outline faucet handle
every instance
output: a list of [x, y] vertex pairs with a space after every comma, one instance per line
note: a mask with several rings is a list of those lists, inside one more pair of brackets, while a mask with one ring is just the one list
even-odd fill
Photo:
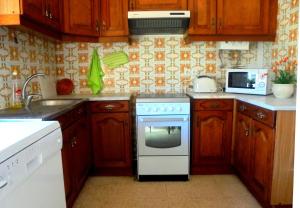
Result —
[[28, 107], [30, 104], [33, 98], [33, 97], [38, 96], [42, 97], [42, 95], [40, 94], [35, 93], [27, 95], [26, 99], [24, 101], [25, 106]]

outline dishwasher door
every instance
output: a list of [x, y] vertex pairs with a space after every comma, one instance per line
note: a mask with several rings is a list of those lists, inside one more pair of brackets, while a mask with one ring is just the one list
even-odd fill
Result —
[[50, 133], [2, 163], [0, 165], [0, 191], [0, 200], [1, 208], [66, 208], [63, 175], [61, 153], [62, 141], [61, 130], [60, 128]]

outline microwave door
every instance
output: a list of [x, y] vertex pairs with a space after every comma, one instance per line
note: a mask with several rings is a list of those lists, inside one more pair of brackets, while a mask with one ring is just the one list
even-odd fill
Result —
[[256, 79], [256, 74], [254, 74], [247, 72], [229, 72], [228, 76], [228, 87], [231, 88], [236, 88], [251, 89], [255, 89]]

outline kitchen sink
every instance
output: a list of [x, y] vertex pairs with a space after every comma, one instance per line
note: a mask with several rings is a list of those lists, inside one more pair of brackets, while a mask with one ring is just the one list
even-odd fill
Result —
[[81, 100], [75, 99], [45, 99], [43, 100], [39, 100], [33, 103], [43, 106], [57, 106], [70, 105], [75, 104]]

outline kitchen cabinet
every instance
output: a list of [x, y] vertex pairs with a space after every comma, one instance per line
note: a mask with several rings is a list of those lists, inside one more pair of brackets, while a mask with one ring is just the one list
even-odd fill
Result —
[[187, 8], [188, 0], [167, 0], [163, 1], [157, 0], [129, 0], [129, 9], [132, 10], [157, 10], [186, 10]]
[[241, 173], [240, 175], [246, 180], [248, 180], [250, 176], [250, 171], [251, 151], [251, 142], [252, 140], [250, 136], [250, 130], [251, 118], [240, 113], [237, 114], [236, 123], [236, 138], [238, 138], [235, 142], [235, 155], [234, 153], [235, 161], [235, 166], [237, 170], [237, 171]]
[[86, 111], [84, 106], [81, 106], [56, 118], [60, 123], [63, 131], [63, 143], [62, 154], [63, 168], [65, 188], [65, 193], [66, 197], [67, 207], [71, 207], [76, 199], [89, 173], [91, 165], [91, 144], [89, 136], [89, 132], [86, 115]]
[[29, 0], [17, 1], [13, 0], [12, 2], [9, 1], [3, 2], [2, 1], [0, 5], [8, 9], [4, 10], [0, 9], [1, 18], [0, 23], [2, 25], [23, 25], [56, 38], [59, 38], [57, 31], [60, 31], [62, 22], [61, 17], [62, 8], [61, 1], [57, 0]]
[[215, 100], [193, 100], [193, 109], [192, 118], [193, 122], [192, 127], [193, 130], [191, 143], [192, 143], [191, 174], [214, 173], [225, 173], [230, 172], [230, 167], [232, 131], [233, 100], [227, 100], [217, 99]]
[[[246, 103], [239, 101], [237, 103], [237, 111], [234, 152], [234, 165], [238, 174], [249, 189], [261, 204], [265, 207], [269, 207], [275, 205], [288, 205], [292, 203], [293, 153], [294, 141], [294, 136], [295, 112], [283, 111], [276, 112]], [[290, 151], [287, 153], [287, 148]]]
[[255, 1], [249, 0], [236, 1], [232, 0], [227, 1], [223, 0], [190, 0], [188, 6], [191, 12], [191, 16], [189, 32], [190, 38], [196, 40], [264, 40], [275, 40], [277, 19], [277, 0], [259, 0]]
[[96, 174], [103, 175], [132, 175], [132, 150], [131, 127], [131, 122], [129, 106], [129, 101], [102, 101], [100, 102], [91, 102], [89, 108], [90, 106], [92, 133], [93, 154], [94, 162], [94, 170]]
[[128, 11], [128, 0], [102, 0], [100, 1], [101, 7], [100, 5], [101, 10], [100, 15], [101, 16], [100, 23], [100, 40], [107, 41], [107, 40], [111, 41], [113, 37], [114, 38], [119, 41], [121, 37], [127, 38], [128, 34], [128, 19], [127, 15]]
[[99, 5], [100, 1], [96, 0], [84, 0], [86, 1], [78, 0], [64, 0], [63, 3], [64, 19], [64, 23], [63, 32], [65, 33], [64, 40], [88, 40], [88, 37], [93, 37], [97, 39], [100, 34], [100, 24], [99, 26], [100, 10]]

